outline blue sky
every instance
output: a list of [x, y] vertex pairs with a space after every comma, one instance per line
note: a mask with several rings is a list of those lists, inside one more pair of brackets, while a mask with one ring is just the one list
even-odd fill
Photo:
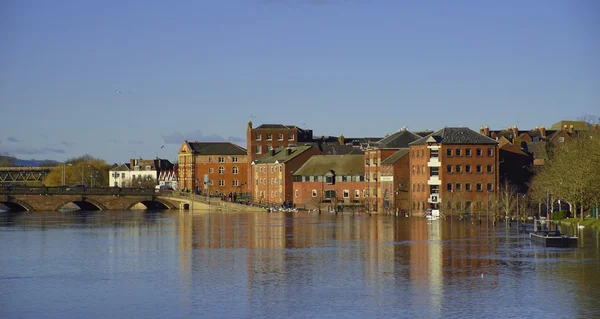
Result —
[[254, 124], [267, 123], [295, 124], [313, 129], [316, 135], [381, 136], [406, 125], [412, 130], [457, 126], [502, 128], [511, 125], [528, 128], [600, 112], [600, 2], [592, 0], [570, 1], [458, 1], [336, 0], [122, 1], [49, 1], [5, 0], [0, 2], [0, 150], [24, 158], [62, 160], [87, 153], [114, 162], [123, 162], [132, 157], [165, 157], [174, 160], [182, 139], [211, 141], [228, 140], [244, 144], [246, 125], [252, 113]]

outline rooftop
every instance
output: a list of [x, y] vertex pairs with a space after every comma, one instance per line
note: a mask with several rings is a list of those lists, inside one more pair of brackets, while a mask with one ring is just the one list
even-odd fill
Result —
[[407, 148], [403, 148], [405, 149], [401, 149], [391, 155], [383, 161], [382, 160], [381, 165], [391, 165], [395, 163], [400, 159], [409, 153], [409, 149]]
[[403, 129], [392, 134], [382, 139], [377, 142], [376, 147], [382, 149], [388, 149], [407, 148], [411, 142], [415, 141], [421, 138], [421, 136], [407, 130]]
[[[296, 157], [302, 153], [310, 149], [313, 146], [307, 145], [302, 146], [288, 147], [281, 147], [274, 150], [274, 154], [271, 154], [271, 151], [269, 151], [264, 155], [254, 160], [253, 164], [269, 164], [277, 162], [279, 163], [283, 163], [287, 162]], [[287, 153], [288, 148], [290, 151], [289, 156]]]
[[292, 175], [298, 176], [322, 176], [332, 171], [337, 175], [364, 175], [364, 155], [314, 155]]
[[197, 155], [247, 155], [246, 149], [239, 146], [230, 142], [189, 142], [185, 141], [189, 146], [193, 153]]
[[433, 138], [437, 143], [446, 144], [498, 144], [498, 142], [477, 132], [465, 127], [444, 127], [444, 128], [432, 133], [409, 144], [410, 145], [425, 145], [430, 138]]

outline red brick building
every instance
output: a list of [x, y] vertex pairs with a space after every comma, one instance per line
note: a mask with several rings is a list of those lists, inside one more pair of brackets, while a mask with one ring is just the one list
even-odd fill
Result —
[[410, 144], [411, 190], [412, 211], [414, 215], [420, 215], [430, 208], [433, 214], [441, 213], [448, 214], [468, 213], [485, 211], [487, 202], [492, 199], [498, 189], [499, 181], [499, 169], [498, 142], [468, 128], [458, 127], [446, 127]]
[[297, 146], [293, 147], [282, 147], [275, 149], [271, 149], [264, 155], [254, 160], [251, 165], [253, 180], [253, 198], [255, 202], [274, 204], [280, 204], [284, 201], [292, 200], [292, 193], [293, 181], [292, 174], [299, 168], [312, 156], [318, 153], [318, 148], [311, 146]]
[[410, 212], [410, 171], [409, 148], [399, 150], [381, 162], [380, 187], [382, 195], [381, 200], [381, 206], [384, 213], [395, 214], [403, 215]]
[[408, 148], [410, 143], [421, 138], [421, 136], [406, 129], [402, 129], [386, 137], [375, 143], [370, 144], [366, 150], [364, 155], [365, 159], [365, 175], [367, 196], [366, 203], [366, 208], [370, 211], [382, 212], [383, 194], [380, 181], [381, 171], [381, 163], [390, 156], [403, 148]]
[[180, 189], [193, 191], [198, 190], [204, 193], [204, 175], [207, 174], [209, 181], [208, 191], [212, 194], [217, 193], [222, 193], [226, 194], [230, 192], [241, 193], [246, 192], [247, 188], [247, 178], [248, 166], [247, 153], [245, 149], [239, 146], [229, 142], [192, 142], [184, 141], [179, 150], [178, 157], [179, 166], [178, 167], [178, 184]]
[[322, 209], [328, 206], [332, 209], [337, 206], [364, 206], [365, 191], [363, 155], [359, 154], [357, 155], [319, 155], [313, 156], [293, 174], [294, 178], [293, 187], [294, 192], [293, 197], [293, 202], [299, 207], [307, 209]]
[[[313, 142], [313, 136], [312, 130], [303, 129], [293, 125], [271, 124], [263, 124], [255, 128], [252, 127], [252, 122], [249, 120], [247, 128], [247, 154], [248, 162], [251, 163], [256, 159], [266, 155], [272, 149], [276, 149], [289, 146], [298, 146], [305, 142]], [[249, 170], [247, 183], [250, 187], [247, 192], [253, 193], [253, 182], [255, 179], [253, 175], [253, 171]]]

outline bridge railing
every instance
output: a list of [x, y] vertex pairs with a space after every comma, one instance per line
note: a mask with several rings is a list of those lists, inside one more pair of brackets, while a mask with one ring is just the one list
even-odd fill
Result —
[[0, 187], [0, 194], [5, 195], [82, 195], [108, 195], [123, 196], [130, 195], [143, 196], [154, 195], [156, 190], [149, 188], [129, 188], [107, 187], [69, 187], [65, 186], [55, 187], [27, 187], [13, 186], [7, 187]]

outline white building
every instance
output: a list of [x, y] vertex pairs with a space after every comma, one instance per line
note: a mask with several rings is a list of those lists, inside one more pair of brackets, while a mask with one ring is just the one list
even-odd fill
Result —
[[151, 187], [158, 184], [159, 175], [163, 171], [173, 171], [173, 165], [168, 160], [160, 159], [151, 160], [135, 159], [131, 159], [129, 163], [122, 164], [114, 168], [110, 169], [109, 180], [109, 187]]
[[178, 181], [177, 168], [175, 168], [171, 170], [164, 170], [160, 172], [158, 182], [159, 180], [159, 185], [165, 185], [170, 186], [177, 191], [178, 187]]

